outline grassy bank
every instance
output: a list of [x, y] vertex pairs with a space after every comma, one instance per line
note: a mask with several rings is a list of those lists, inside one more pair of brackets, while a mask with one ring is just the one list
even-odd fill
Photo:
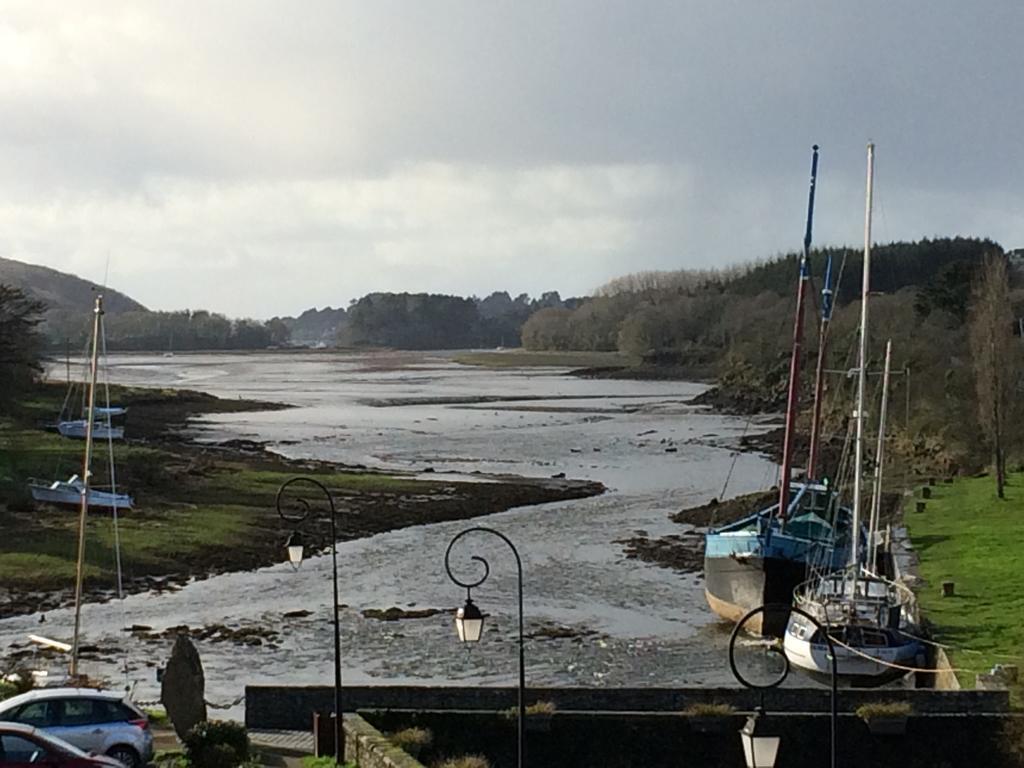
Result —
[[[276, 514], [275, 497], [282, 482], [298, 474], [314, 476], [331, 490], [339, 509], [339, 536], [349, 539], [418, 524], [473, 517], [518, 506], [592, 495], [603, 490], [599, 484], [564, 481], [513, 481], [505, 483], [459, 483], [441, 480], [421, 481], [408, 476], [281, 458], [255, 444], [215, 446], [193, 444], [181, 430], [188, 417], [200, 413], [264, 409], [272, 404], [215, 398], [201, 393], [136, 389], [115, 392], [115, 401], [128, 406], [127, 440], [114, 445], [118, 489], [133, 494], [136, 508], [120, 514], [119, 531], [123, 572], [130, 591], [181, 583], [193, 577], [263, 566], [283, 559], [283, 542], [291, 528]], [[66, 602], [73, 583], [77, 548], [77, 510], [34, 503], [26, 483], [31, 476], [48, 482], [82, 472], [83, 441], [65, 439], [41, 426], [58, 411], [64, 388], [44, 386], [0, 425], [0, 531], [0, 613], [7, 614], [50, 607]], [[86, 586], [96, 598], [115, 585], [115, 533], [110, 510], [93, 509], [88, 517], [86, 541]], [[315, 546], [329, 543], [325, 508], [303, 527]], [[97, 485], [107, 484], [107, 443], [99, 442], [93, 467]], [[327, 502], [301, 486], [316, 511]]]
[[[949, 654], [953, 666], [970, 670], [957, 676], [963, 686], [974, 687], [974, 672], [986, 672], [996, 663], [1024, 664], [1024, 570], [1020, 566], [1021, 542], [1024, 538], [1024, 472], [1011, 475], [1004, 501], [996, 498], [994, 480], [989, 477], [960, 479], [953, 483], [934, 486], [925, 513], [915, 513], [911, 502], [905, 516], [911, 539], [920, 559], [920, 574], [926, 581], [918, 596], [925, 617], [935, 626], [937, 640], [952, 647]], [[956, 597], [943, 597], [941, 585], [944, 580], [955, 581]], [[1015, 700], [1020, 704], [1022, 691], [1019, 685], [1013, 693]]]

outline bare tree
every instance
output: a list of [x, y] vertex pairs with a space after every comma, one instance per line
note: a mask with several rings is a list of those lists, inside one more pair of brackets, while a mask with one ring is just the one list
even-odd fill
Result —
[[1006, 260], [1002, 254], [987, 254], [981, 273], [975, 283], [968, 321], [969, 341], [974, 367], [979, 423], [987, 443], [992, 452], [998, 497], [1003, 499], [1006, 473], [1007, 429], [1017, 378], [1017, 351], [1013, 336], [1013, 323]]

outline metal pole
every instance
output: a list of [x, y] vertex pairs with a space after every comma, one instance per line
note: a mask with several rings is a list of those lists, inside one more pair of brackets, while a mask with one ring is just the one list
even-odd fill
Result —
[[476, 532], [488, 533], [496, 536], [506, 543], [512, 552], [516, 561], [518, 582], [518, 633], [519, 653], [518, 720], [517, 768], [522, 768], [525, 764], [525, 662], [523, 588], [523, 570], [522, 563], [518, 550], [509, 538], [495, 529], [481, 526], [474, 526], [460, 532], [450, 541], [445, 554], [445, 567], [449, 577], [454, 583], [469, 590], [482, 584], [490, 575], [490, 567], [485, 559], [475, 555], [470, 558], [483, 564], [484, 575], [475, 582], [463, 582], [454, 575], [450, 566], [450, 555], [456, 542], [467, 535]]
[[868, 566], [873, 570], [877, 570], [876, 557], [876, 539], [879, 520], [882, 491], [882, 481], [884, 469], [884, 454], [888, 404], [892, 341], [888, 339], [886, 347], [879, 421], [879, 432], [877, 438], [875, 461], [874, 486], [872, 494], [868, 546]]
[[337, 551], [336, 513], [331, 495], [328, 491], [327, 495], [330, 502], [331, 512], [330, 516], [332, 545], [333, 618], [334, 628], [334, 700], [335, 760], [338, 765], [343, 764], [345, 753], [344, 745], [345, 737], [343, 726], [343, 712], [341, 704], [342, 679], [341, 674], [341, 656]]
[[809, 279], [809, 255], [811, 239], [815, 189], [818, 163], [818, 146], [814, 145], [813, 150], [806, 225], [803, 252], [801, 257], [797, 299], [794, 322], [783, 446], [779, 488], [780, 488], [778, 518], [785, 524], [789, 508], [793, 440], [796, 424], [803, 336], [804, 312], [806, 289]]
[[864, 408], [866, 381], [867, 352], [868, 302], [870, 283], [871, 226], [874, 158], [874, 145], [868, 143], [867, 180], [865, 214], [860, 333], [858, 359], [858, 378], [856, 414], [855, 461], [853, 497], [853, 519], [850, 565], [857, 565], [859, 558], [860, 517], [862, 504], [862, 480], [864, 429]]
[[336, 522], [337, 512], [332, 495], [325, 485], [311, 477], [297, 476], [288, 480], [280, 486], [275, 501], [278, 512], [282, 519], [293, 524], [301, 524], [309, 517], [312, 507], [305, 498], [297, 497], [295, 502], [302, 510], [300, 515], [287, 515], [282, 506], [282, 502], [285, 490], [294, 483], [306, 483], [314, 486], [320, 490], [328, 500], [331, 542], [334, 649], [334, 727], [335, 759], [338, 766], [344, 762], [344, 748], [345, 738], [343, 726], [341, 658], [339, 600], [337, 553], [337, 527]]
[[95, 392], [98, 375], [98, 340], [100, 328], [100, 318], [103, 312], [102, 305], [102, 296], [97, 296], [95, 302], [90, 376], [84, 457], [83, 464], [81, 500], [78, 527], [78, 539], [75, 590], [75, 610], [70, 675], [74, 678], [78, 673], [79, 639], [81, 623], [81, 610], [84, 570], [86, 523], [87, 517], [94, 420]]
[[830, 675], [830, 768], [837, 768], [838, 738], [838, 677], [837, 662], [834, 645], [827, 624], [823, 625], [811, 614], [795, 605], [772, 604], [755, 607], [745, 614], [736, 624], [731, 633], [728, 649], [728, 657], [731, 671], [736, 680], [746, 688], [760, 691], [763, 705], [765, 690], [776, 688], [784, 682], [788, 675], [791, 667], [782, 645], [782, 650], [777, 650], [774, 646], [770, 649], [781, 653], [785, 662], [782, 672], [778, 678], [768, 683], [757, 683], [747, 680], [740, 671], [736, 663], [734, 654], [736, 642], [745, 625], [754, 617], [767, 612], [784, 609], [801, 616], [811, 622], [819, 633], [824, 637], [828, 649], [831, 662]]

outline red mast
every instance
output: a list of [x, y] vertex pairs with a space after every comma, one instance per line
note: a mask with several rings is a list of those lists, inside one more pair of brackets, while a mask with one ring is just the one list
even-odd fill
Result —
[[806, 225], [800, 269], [790, 368], [781, 472], [778, 516], [784, 523], [787, 517], [790, 498], [790, 482], [793, 452], [793, 440], [796, 424], [803, 335], [805, 296], [809, 279], [809, 260], [818, 159], [818, 145], [814, 145], [813, 150]]

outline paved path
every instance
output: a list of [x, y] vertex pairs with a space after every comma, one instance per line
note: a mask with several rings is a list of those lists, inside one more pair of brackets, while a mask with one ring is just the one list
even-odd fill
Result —
[[257, 748], [283, 755], [303, 756], [312, 754], [314, 745], [313, 733], [306, 731], [278, 730], [249, 730], [248, 734], [252, 745]]

